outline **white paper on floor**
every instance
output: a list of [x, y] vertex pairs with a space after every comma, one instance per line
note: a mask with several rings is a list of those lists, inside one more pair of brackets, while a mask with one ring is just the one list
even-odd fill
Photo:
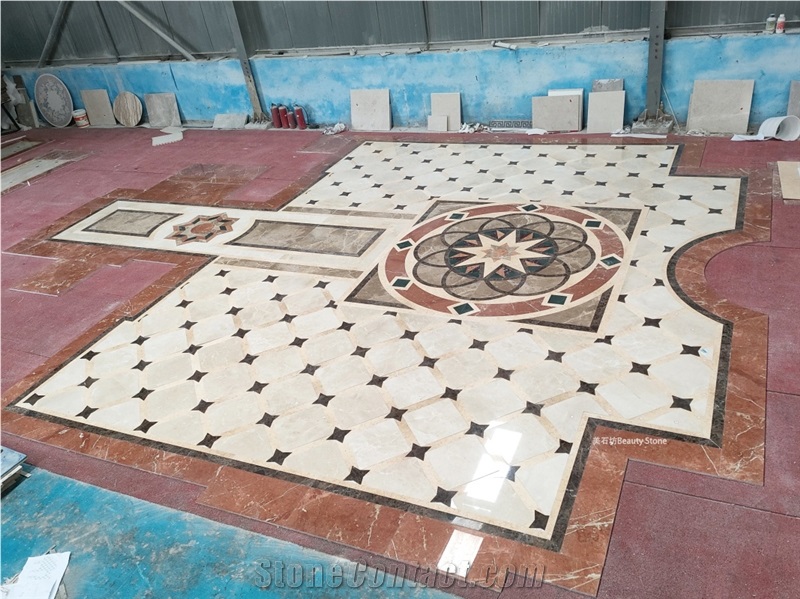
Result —
[[20, 573], [16, 583], [8, 586], [8, 599], [54, 599], [69, 561], [70, 551], [61, 553], [49, 554], [36, 557], [29, 557]]

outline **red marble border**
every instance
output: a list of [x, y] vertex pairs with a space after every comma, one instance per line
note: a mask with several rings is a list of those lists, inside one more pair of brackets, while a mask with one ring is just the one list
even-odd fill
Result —
[[[703, 172], [700, 168], [705, 140], [669, 138], [668, 144], [685, 142], [677, 175], [749, 176], [743, 230], [714, 237], [691, 247], [678, 259], [674, 274], [681, 289], [703, 308], [733, 323], [723, 439], [720, 448], [672, 440], [665, 445], [594, 445], [589, 453], [569, 520], [566, 536], [558, 553], [486, 534], [471, 573], [474, 578], [497, 564], [545, 568], [545, 581], [591, 595], [596, 595], [627, 460], [634, 459], [760, 484], [763, 479], [764, 411], [766, 392], [767, 317], [734, 305], [713, 293], [704, 281], [703, 269], [712, 256], [730, 247], [769, 239], [773, 174], [765, 169], [749, 172], [735, 169], [725, 172]], [[153, 448], [4, 410], [3, 431], [72, 452], [203, 486], [197, 504], [264, 522], [285, 531], [296, 531], [401, 561], [434, 568], [455, 526], [448, 523], [320, 490]], [[172, 271], [62, 350], [2, 395], [5, 406], [121, 319], [139, 313], [202, 266], [208, 258], [173, 253], [89, 246], [48, 241], [48, 237], [85, 217], [119, 197], [135, 197], [122, 192], [97, 199], [9, 250], [16, 253], [116, 264], [136, 257], [176, 264]], [[468, 136], [401, 134], [371, 135], [349, 134], [347, 140], [426, 141], [466, 143], [581, 144], [632, 145], [626, 141], [580, 135], [532, 139], [526, 136], [487, 134]], [[598, 426], [594, 437], [645, 438], [640, 434]], [[339, 154], [332, 154], [331, 164], [352, 148], [342, 140]], [[277, 209], [295, 196], [287, 193], [271, 205]], [[295, 183], [297, 194], [309, 185], [302, 179]], [[69, 474], [81, 479], [80, 466]], [[636, 140], [637, 145], [651, 145], [649, 140]], [[228, 206], [220, 196], [214, 205]], [[665, 144], [664, 140], [652, 140], [652, 144]]]

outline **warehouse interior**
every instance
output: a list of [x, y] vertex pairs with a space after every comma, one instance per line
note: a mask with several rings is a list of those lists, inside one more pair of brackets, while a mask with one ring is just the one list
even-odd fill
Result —
[[800, 313], [800, 2], [588, 1], [1, 1], [2, 83], [2, 554], [0, 589], [4, 597], [450, 597], [483, 598], [795, 597], [800, 533], [800, 384]]

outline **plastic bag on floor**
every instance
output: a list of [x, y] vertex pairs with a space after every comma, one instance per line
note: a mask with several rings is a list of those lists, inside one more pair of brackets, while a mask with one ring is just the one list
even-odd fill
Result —
[[332, 127], [326, 127], [323, 132], [326, 135], [332, 135], [340, 133], [346, 130], [346, 126], [342, 123], [338, 123]]

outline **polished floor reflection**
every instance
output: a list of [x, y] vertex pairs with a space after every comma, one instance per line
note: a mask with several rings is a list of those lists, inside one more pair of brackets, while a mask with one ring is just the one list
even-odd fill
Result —
[[119, 199], [53, 237], [57, 240], [196, 253], [219, 257], [140, 316], [113, 329], [17, 404], [24, 409], [259, 466], [298, 480], [334, 484], [339, 492], [400, 507], [412, 504], [428, 516], [470, 519], [478, 529], [530, 542], [564, 537], [557, 515], [572, 508], [564, 496], [570, 476], [581, 473], [584, 432], [589, 418], [637, 427], [650, 433], [711, 440], [719, 436], [727, 352], [723, 323], [699, 312], [675, 291], [668, 268], [677, 251], [701, 237], [737, 227], [739, 180], [670, 176], [676, 146], [520, 146], [366, 142], [330, 168], [326, 176], [288, 205], [303, 211], [212, 210], [208, 207]]
[[[436, 571], [452, 559], [469, 565], [467, 580], [502, 585], [507, 569], [583, 594], [627, 596], [617, 578], [641, 572], [634, 588], [651, 588], [649, 575], [667, 562], [658, 540], [677, 534], [704, 567], [726, 567], [726, 559], [704, 560], [692, 531], [712, 529], [723, 504], [741, 525], [745, 509], [792, 515], [796, 488], [775, 473], [791, 469], [791, 417], [766, 422], [768, 368], [773, 391], [793, 394], [790, 303], [792, 225], [764, 153], [781, 160], [792, 149], [780, 142], [738, 146], [725, 140], [674, 138], [624, 143], [604, 136], [543, 138], [493, 134], [385, 134], [187, 131], [182, 143], [152, 148], [147, 130], [112, 130], [26, 132], [34, 142], [2, 162], [18, 184], [3, 193], [3, 443], [30, 454], [41, 465], [80, 480], [342, 556]], [[763, 539], [737, 524], [735, 534], [757, 549], [757, 560], [783, 563], [765, 549]], [[678, 519], [675, 513], [709, 514], [709, 523]], [[487, 598], [498, 589], [468, 591]]]

